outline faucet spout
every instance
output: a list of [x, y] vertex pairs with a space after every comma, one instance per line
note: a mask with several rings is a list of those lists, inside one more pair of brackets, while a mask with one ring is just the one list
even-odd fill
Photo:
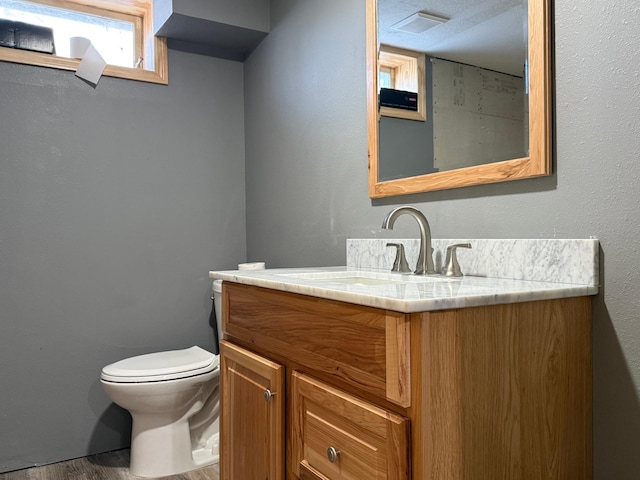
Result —
[[403, 206], [395, 209], [388, 213], [384, 219], [382, 225], [382, 229], [392, 229], [397, 218], [402, 215], [406, 214], [414, 218], [418, 223], [420, 231], [420, 247], [419, 256], [414, 273], [417, 275], [436, 274], [432, 254], [433, 250], [431, 233], [429, 224], [426, 218], [422, 212], [414, 207], [408, 206]]

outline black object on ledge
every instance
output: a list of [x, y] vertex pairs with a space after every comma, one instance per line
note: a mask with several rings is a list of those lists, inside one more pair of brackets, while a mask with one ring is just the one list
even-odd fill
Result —
[[5, 19], [0, 19], [0, 46], [19, 49], [39, 52], [49, 54], [55, 54], [55, 49], [52, 28], [33, 25], [26, 23], [13, 21]]
[[381, 88], [379, 101], [381, 106], [414, 111], [418, 111], [418, 94], [414, 92], [405, 91], [386, 88]]

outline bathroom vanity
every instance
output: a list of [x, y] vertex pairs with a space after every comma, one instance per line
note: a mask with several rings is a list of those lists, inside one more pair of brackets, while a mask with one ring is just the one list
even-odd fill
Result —
[[394, 275], [376, 268], [346, 267], [268, 270], [260, 272], [211, 272], [210, 277], [223, 279], [223, 313], [222, 369], [221, 478], [314, 479], [570, 479], [591, 479], [591, 297], [598, 290], [596, 285], [466, 276], [462, 280]]

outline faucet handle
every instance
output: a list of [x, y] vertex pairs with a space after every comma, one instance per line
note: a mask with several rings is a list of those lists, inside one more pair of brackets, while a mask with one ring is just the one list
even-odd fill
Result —
[[446, 253], [445, 266], [442, 271], [442, 275], [449, 277], [460, 277], [464, 275], [461, 271], [459, 263], [457, 259], [456, 248], [472, 248], [470, 243], [461, 243], [448, 246]]
[[396, 255], [391, 272], [407, 273], [411, 272], [405, 256], [405, 252], [404, 245], [400, 243], [387, 243], [386, 246], [389, 247], [396, 247]]

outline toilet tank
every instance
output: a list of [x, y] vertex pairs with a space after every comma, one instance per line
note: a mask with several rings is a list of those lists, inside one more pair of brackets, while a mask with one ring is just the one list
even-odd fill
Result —
[[213, 291], [214, 305], [217, 325], [218, 339], [221, 340], [223, 336], [221, 325], [222, 319], [222, 280], [213, 280]]

